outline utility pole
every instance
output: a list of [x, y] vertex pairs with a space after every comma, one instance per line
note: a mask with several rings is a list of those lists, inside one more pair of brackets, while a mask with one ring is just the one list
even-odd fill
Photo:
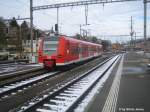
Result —
[[133, 31], [133, 24], [132, 15], [131, 17], [131, 28], [130, 26], [131, 30], [130, 34], [131, 38], [130, 47], [134, 48], [133, 47], [133, 36], [134, 32]]
[[56, 33], [59, 34], [59, 6], [57, 9], [57, 28], [58, 28]]
[[147, 41], [146, 43], [147, 37], [147, 0], [144, 0], [144, 43], [145, 47], [144, 45], [144, 51], [146, 51], [147, 47]]
[[85, 25], [89, 24], [88, 23], [88, 5], [85, 5]]
[[20, 24], [19, 31], [20, 38], [19, 41], [19, 45], [20, 49], [19, 47], [19, 53], [21, 59], [22, 57], [22, 47], [23, 49], [22, 44], [22, 31], [21, 26]]
[[81, 32], [81, 23], [80, 26], [80, 37], [82, 35]]
[[136, 48], [136, 31], [135, 34], [135, 40], [134, 45]]
[[[30, 32], [31, 46], [31, 56], [33, 56], [33, 0], [30, 0]], [[31, 58], [31, 60], [32, 60], [32, 59]]]

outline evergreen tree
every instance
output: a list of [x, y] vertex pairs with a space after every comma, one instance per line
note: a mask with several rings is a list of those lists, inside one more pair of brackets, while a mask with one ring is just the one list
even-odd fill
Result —
[[14, 18], [10, 21], [10, 25], [11, 27], [15, 27], [19, 28], [19, 26], [15, 18], [13, 17]]
[[97, 39], [98, 41], [97, 37], [93, 36], [92, 37], [92, 42], [97, 43]]
[[23, 22], [21, 25], [21, 34], [22, 38], [24, 41], [28, 40], [28, 36], [30, 32], [29, 33], [29, 28], [27, 23], [28, 22], [24, 21]]
[[24, 29], [28, 29], [28, 26], [26, 21], [23, 21], [22, 25], [21, 23], [21, 28]]
[[3, 18], [0, 18], [0, 49], [5, 49], [7, 45], [6, 34], [6, 26], [4, 21]]
[[80, 39], [83, 37], [79, 34], [77, 34], [76, 33], [75, 38]]

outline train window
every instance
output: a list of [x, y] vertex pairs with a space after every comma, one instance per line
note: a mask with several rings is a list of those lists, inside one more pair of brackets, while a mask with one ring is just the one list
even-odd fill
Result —
[[46, 37], [45, 36], [44, 41], [58, 41], [59, 37], [60, 36], [51, 36], [50, 37]]
[[101, 50], [100, 46], [99, 48], [98, 46], [98, 52], [102, 51]]
[[44, 47], [43, 45], [44, 50], [44, 54], [46, 54], [50, 55], [56, 52], [57, 49], [58, 41], [44, 41]]
[[83, 48], [82, 52], [85, 53], [86, 51], [86, 47], [83, 47]]
[[80, 53], [82, 53], [82, 48], [80, 46], [78, 49], [79, 54]]
[[76, 46], [71, 46], [70, 50], [71, 48], [71, 53], [72, 55], [76, 55], [79, 54], [79, 48]]

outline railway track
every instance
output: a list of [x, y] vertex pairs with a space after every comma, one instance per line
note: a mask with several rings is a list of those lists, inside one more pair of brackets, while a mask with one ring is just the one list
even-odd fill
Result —
[[73, 111], [73, 110], [77, 105], [84, 97], [96, 84], [109, 70], [113, 64], [117, 62], [120, 58], [121, 56], [118, 55], [101, 63], [88, 71], [85, 73], [75, 78], [69, 82], [60, 86], [58, 89], [54, 89], [54, 91], [47, 94], [45, 94], [40, 98], [39, 98], [36, 100], [28, 103], [19, 108], [17, 111], [22, 112], [35, 112], [33, 111], [42, 112], [66, 112], [66, 111], [68, 112]]
[[[6, 69], [11, 67], [12, 68], [16, 68], [14, 67], [18, 68], [22, 66], [24, 66], [24, 67], [29, 65], [30, 66], [32, 64], [22, 63], [18, 62], [20, 63], [12, 63], [0, 64], [0, 69]], [[0, 73], [2, 73], [1, 71]]]
[[0, 68], [4, 68], [13, 67], [19, 64], [17, 63], [11, 63], [7, 64], [0, 64]]
[[28, 63], [30, 61], [26, 59], [21, 59], [19, 60], [10, 60], [0, 61], [0, 65], [4, 64], [8, 63], [6, 64], [15, 63], [23, 63], [21, 62], [26, 63]]
[[35, 76], [38, 75], [45, 73], [49, 72], [48, 71], [43, 69], [43, 67], [37, 67], [35, 68], [25, 69], [23, 70], [12, 72], [4, 74], [1, 74], [0, 77], [0, 86], [7, 85], [9, 85], [11, 83], [15, 83], [16, 81], [23, 80], [26, 78], [30, 78]]
[[[24, 71], [20, 71], [18, 74], [18, 72], [15, 74], [9, 74], [8, 76], [10, 75], [11, 77], [7, 77], [7, 75], [4, 76], [4, 80], [6, 77], [6, 79], [8, 78], [8, 80], [13, 80], [11, 81], [3, 81], [5, 82], [3, 85], [1, 81], [0, 83], [1, 87], [0, 88], [0, 97], [1, 99], [9, 97], [9, 96], [17, 94], [17, 92], [20, 92], [27, 88], [32, 86], [33, 85], [37, 85], [35, 84], [42, 82], [40, 81], [45, 81], [45, 80], [50, 78], [51, 77], [66, 71], [74, 67], [69, 67], [69, 68], [61, 72], [62, 71], [56, 71], [48, 73], [50, 71], [47, 71], [43, 69], [38, 69], [40, 70], [36, 69], [35, 71], [31, 69], [31, 71], [26, 71], [26, 69], [24, 73]], [[10, 79], [13, 77], [16, 79], [14, 80]], [[15, 77], [18, 76], [17, 78]], [[22, 74], [20, 74], [21, 72]], [[22, 75], [22, 77], [20, 76]]]
[[59, 71], [54, 71], [56, 72], [44, 73], [46, 74], [41, 73], [41, 74], [37, 76], [37, 73], [35, 77], [35, 75], [33, 75], [30, 77], [23, 79], [11, 82], [12, 83], [5, 84], [0, 87], [0, 98], [5, 98], [11, 95], [14, 95], [18, 92], [20, 92], [27, 88], [37, 84], [38, 83], [47, 79], [51, 77], [60, 73]]
[[31, 67], [35, 68], [35, 66], [39, 68], [41, 67], [42, 69], [42, 66], [38, 65], [34, 64], [36, 65], [32, 64], [30, 64], [22, 63], [18, 62], [20, 63], [10, 63], [6, 64], [8, 63], [4, 64], [0, 64], [0, 76], [4, 74], [8, 74], [8, 73], [21, 70], [28, 69]]
[[11, 71], [16, 70], [20, 68], [24, 68], [22, 67], [28, 64], [23, 63], [19, 64], [21, 63], [7, 63], [5, 64], [0, 64], [0, 75], [10, 72], [13, 72]]

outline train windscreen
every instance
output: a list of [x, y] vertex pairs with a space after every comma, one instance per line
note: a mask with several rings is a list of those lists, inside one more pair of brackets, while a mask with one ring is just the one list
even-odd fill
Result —
[[44, 54], [51, 55], [55, 53], [56, 53], [57, 49], [58, 41], [58, 37], [54, 36], [52, 37], [48, 37], [44, 39], [44, 47], [43, 45]]

